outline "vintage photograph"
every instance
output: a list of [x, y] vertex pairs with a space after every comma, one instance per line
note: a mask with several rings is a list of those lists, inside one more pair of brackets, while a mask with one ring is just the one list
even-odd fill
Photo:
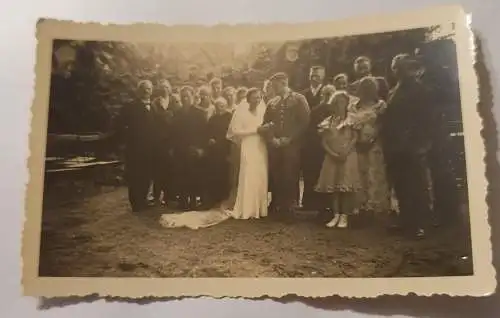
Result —
[[98, 39], [63, 36], [50, 38], [50, 61], [46, 79], [48, 88], [45, 120], [42, 169], [30, 174], [40, 174], [40, 208], [36, 275], [41, 278], [396, 278], [473, 277], [477, 271], [471, 233], [470, 213], [486, 215], [486, 211], [471, 211], [471, 187], [466, 168], [483, 169], [472, 165], [466, 144], [465, 106], [475, 112], [475, 104], [464, 104], [459, 71], [456, 21], [445, 21], [396, 30], [316, 36], [267, 39], [189, 38], [189, 32], [183, 41], [149, 41], [138, 37]]

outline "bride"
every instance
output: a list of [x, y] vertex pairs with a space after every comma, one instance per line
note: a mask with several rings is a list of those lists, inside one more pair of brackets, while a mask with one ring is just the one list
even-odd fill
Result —
[[227, 134], [227, 138], [240, 146], [240, 166], [236, 199], [233, 207], [225, 207], [223, 203], [221, 207], [207, 211], [193, 211], [176, 214], [165, 214], [160, 217], [160, 225], [168, 228], [179, 227], [185, 227], [196, 229], [212, 226], [230, 218], [241, 219], [259, 218], [267, 216], [268, 200], [268, 164], [266, 143], [257, 132], [262, 123], [266, 107], [259, 89], [253, 88], [247, 91], [246, 100], [236, 110], [232, 118]]

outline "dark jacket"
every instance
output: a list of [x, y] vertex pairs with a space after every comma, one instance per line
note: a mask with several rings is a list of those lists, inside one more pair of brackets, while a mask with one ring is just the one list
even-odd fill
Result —
[[432, 140], [438, 121], [437, 114], [433, 105], [433, 92], [417, 81], [412, 81], [401, 84], [397, 84], [390, 92], [388, 96], [387, 109], [381, 117], [381, 130], [380, 134], [385, 148], [389, 153], [408, 152], [414, 153], [423, 147], [427, 147]]
[[166, 109], [162, 106], [163, 98], [159, 97], [153, 101], [152, 105], [152, 109], [154, 113], [155, 117], [155, 128], [157, 136], [158, 147], [165, 148], [170, 148], [173, 135], [174, 123], [177, 112], [173, 108], [173, 104], [171, 99], [168, 106]]
[[317, 94], [315, 96], [313, 93], [311, 89], [312, 88], [309, 88], [303, 91], [302, 93], [306, 99], [310, 108], [311, 109], [320, 104], [321, 100], [321, 93], [320, 95], [321, 90], [323, 87], [323, 85], [321, 84]]
[[224, 158], [228, 157], [231, 149], [231, 141], [227, 139], [227, 133], [232, 117], [232, 113], [226, 112], [222, 114], [215, 114], [209, 119], [207, 128], [209, 140], [214, 138], [215, 144], [208, 146], [208, 151], [210, 155], [219, 158]]
[[[145, 158], [151, 156], [157, 143], [157, 136], [154, 123], [155, 123], [155, 119], [154, 112], [151, 105], [149, 104], [136, 99], [123, 107], [118, 119], [118, 135], [121, 141], [125, 143], [126, 149], [126, 158], [128, 159], [144, 157]], [[148, 110], [146, 104], [150, 105], [150, 110]]]
[[205, 112], [194, 106], [192, 106], [187, 109], [181, 109], [176, 117], [174, 126], [175, 134], [173, 142], [173, 145], [177, 153], [182, 154], [188, 154], [194, 149], [205, 149], [208, 141], [208, 120]]

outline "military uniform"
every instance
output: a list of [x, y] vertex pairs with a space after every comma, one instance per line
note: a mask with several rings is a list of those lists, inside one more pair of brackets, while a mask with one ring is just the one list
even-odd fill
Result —
[[270, 187], [273, 199], [272, 203], [273, 207], [282, 210], [290, 210], [298, 203], [299, 195], [300, 161], [301, 149], [304, 133], [308, 127], [310, 111], [306, 98], [301, 94], [289, 91], [283, 96], [278, 96], [270, 100], [264, 116], [264, 125], [272, 123], [272, 127], [266, 135], [269, 146], [269, 155]]

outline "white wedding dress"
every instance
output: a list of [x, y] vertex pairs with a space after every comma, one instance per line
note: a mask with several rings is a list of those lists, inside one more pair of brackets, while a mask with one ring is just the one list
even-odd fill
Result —
[[232, 141], [240, 144], [241, 154], [237, 193], [236, 199], [234, 207], [221, 207], [207, 211], [192, 211], [174, 214], [165, 214], [160, 217], [160, 224], [164, 227], [171, 228], [186, 227], [192, 229], [204, 228], [218, 224], [230, 218], [239, 219], [261, 218], [267, 216], [268, 202], [268, 161], [266, 144], [262, 138], [257, 132], [258, 127], [262, 124], [266, 106], [263, 102], [257, 107], [256, 112], [250, 112], [248, 104], [244, 103], [237, 108], [232, 119], [228, 130], [227, 137]]

